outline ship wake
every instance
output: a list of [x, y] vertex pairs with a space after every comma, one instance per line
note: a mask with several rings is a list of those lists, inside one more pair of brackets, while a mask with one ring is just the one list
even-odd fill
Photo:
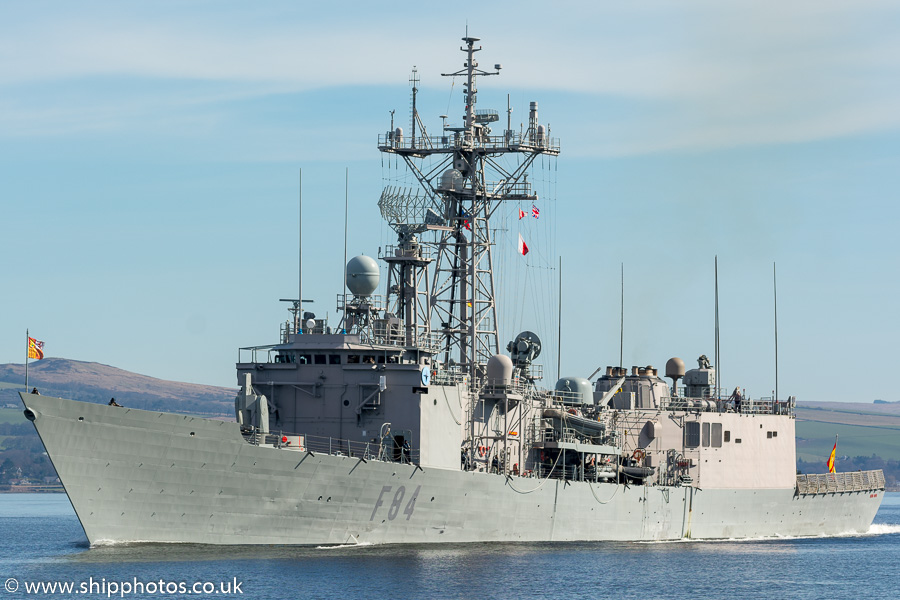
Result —
[[342, 544], [338, 545], [318, 546], [315, 547], [316, 550], [330, 550], [352, 548], [371, 546], [375, 545], [371, 542], [356, 542], [358, 543]]
[[900, 524], [885, 524], [873, 523], [870, 527], [867, 533], [869, 535], [881, 535], [896, 534], [900, 533]]
[[861, 537], [900, 534], [900, 524], [872, 524], [868, 530], [863, 532], [853, 531], [831, 534], [807, 535], [801, 536], [781, 535], [734, 538], [685, 538], [670, 540], [648, 540], [636, 542], [642, 544], [716, 543], [755, 542], [785, 541], [828, 538]]

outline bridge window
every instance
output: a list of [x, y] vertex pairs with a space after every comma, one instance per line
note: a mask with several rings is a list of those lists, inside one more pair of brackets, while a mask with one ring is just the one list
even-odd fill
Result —
[[700, 444], [700, 422], [685, 422], [684, 439], [684, 445], [688, 448], [697, 448]]
[[341, 364], [341, 356], [338, 354], [331, 354], [333, 355], [329, 355], [329, 364], [335, 365], [336, 364]]
[[722, 423], [712, 423], [710, 432], [711, 438], [710, 442], [711, 447], [718, 448], [722, 447]]
[[317, 354], [315, 355], [314, 356], [314, 364], [326, 364], [326, 355]]

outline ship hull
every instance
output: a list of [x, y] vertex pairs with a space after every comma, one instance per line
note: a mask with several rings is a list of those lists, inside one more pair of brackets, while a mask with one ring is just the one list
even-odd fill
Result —
[[183, 542], [213, 544], [286, 544], [297, 545], [619, 540], [636, 541], [830, 535], [867, 532], [883, 498], [883, 490], [798, 495], [796, 489], [708, 489], [545, 480], [460, 471], [247, 444], [235, 423], [23, 394], [21, 395], [91, 544], [110, 542]]

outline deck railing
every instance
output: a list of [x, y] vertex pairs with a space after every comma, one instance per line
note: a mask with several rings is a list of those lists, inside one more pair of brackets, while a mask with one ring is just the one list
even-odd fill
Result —
[[432, 374], [431, 381], [431, 385], [457, 385], [468, 382], [468, 375], [460, 370], [458, 367], [454, 366], [446, 369], [440, 368], [435, 368]]
[[680, 410], [706, 412], [735, 412], [743, 414], [753, 414], [794, 415], [795, 401], [793, 397], [783, 400], [773, 400], [770, 396], [757, 399], [742, 398], [738, 401], [732, 400], [728, 395], [719, 390], [710, 395], [702, 398], [687, 397], [683, 395], [679, 396], [667, 396], [660, 399], [660, 408], [664, 410], [678, 411]]
[[325, 454], [391, 462], [411, 464], [419, 464], [420, 453], [419, 449], [411, 448], [406, 451], [399, 445], [393, 442], [393, 438], [386, 438], [383, 443], [373, 442], [364, 442], [321, 436], [300, 435], [284, 432], [272, 432], [264, 434], [252, 429], [243, 431], [244, 438], [249, 444], [269, 446], [286, 451], [310, 452], [314, 454]]
[[467, 139], [463, 132], [437, 135], [418, 136], [414, 138], [406, 136], [396, 136], [392, 131], [378, 136], [378, 145], [380, 150], [388, 152], [424, 150], [453, 152], [457, 147], [476, 148], [487, 150], [528, 150], [557, 155], [560, 150], [560, 140], [546, 135], [526, 134], [508, 130], [505, 135], [494, 136], [488, 135], [477, 135]]
[[797, 494], [820, 494], [859, 491], [866, 491], [885, 490], [885, 478], [882, 470], [874, 470], [870, 471], [801, 475], [797, 475]]

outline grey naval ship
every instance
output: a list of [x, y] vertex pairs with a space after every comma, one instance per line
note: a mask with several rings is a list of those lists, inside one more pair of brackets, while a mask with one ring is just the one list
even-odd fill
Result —
[[[386, 185], [378, 203], [382, 216], [396, 234], [396, 243], [378, 252], [383, 268], [373, 257], [357, 256], [346, 264], [346, 289], [337, 295], [339, 322], [331, 323], [304, 309], [302, 297], [289, 301], [289, 318], [279, 326], [278, 343], [239, 349], [234, 423], [22, 393], [26, 416], [35, 425], [91, 544], [126, 542], [331, 545], [350, 544], [713, 539], [827, 535], [868, 531], [882, 500], [885, 484], [882, 471], [797, 475], [796, 468], [794, 397], [755, 399], [720, 389], [715, 366], [704, 356], [689, 370], [680, 358], [669, 359], [662, 374], [652, 366], [607, 366], [596, 379], [566, 376], [542, 388], [541, 338], [529, 330], [500, 340], [492, 220], [503, 211], [538, 202], [531, 172], [561, 149], [539, 117], [537, 102], [531, 102], [527, 122], [514, 131], [507, 108], [506, 127], [498, 136], [499, 111], [476, 108], [477, 82], [501, 70], [478, 68], [478, 38], [463, 37], [464, 68], [444, 75], [461, 79], [465, 113], [461, 126], [443, 124], [439, 135], [429, 135], [416, 107], [417, 77], [413, 71], [410, 131], [393, 126], [378, 138], [378, 150], [407, 172], [406, 185]], [[387, 276], [383, 295], [378, 294], [382, 267]]]

